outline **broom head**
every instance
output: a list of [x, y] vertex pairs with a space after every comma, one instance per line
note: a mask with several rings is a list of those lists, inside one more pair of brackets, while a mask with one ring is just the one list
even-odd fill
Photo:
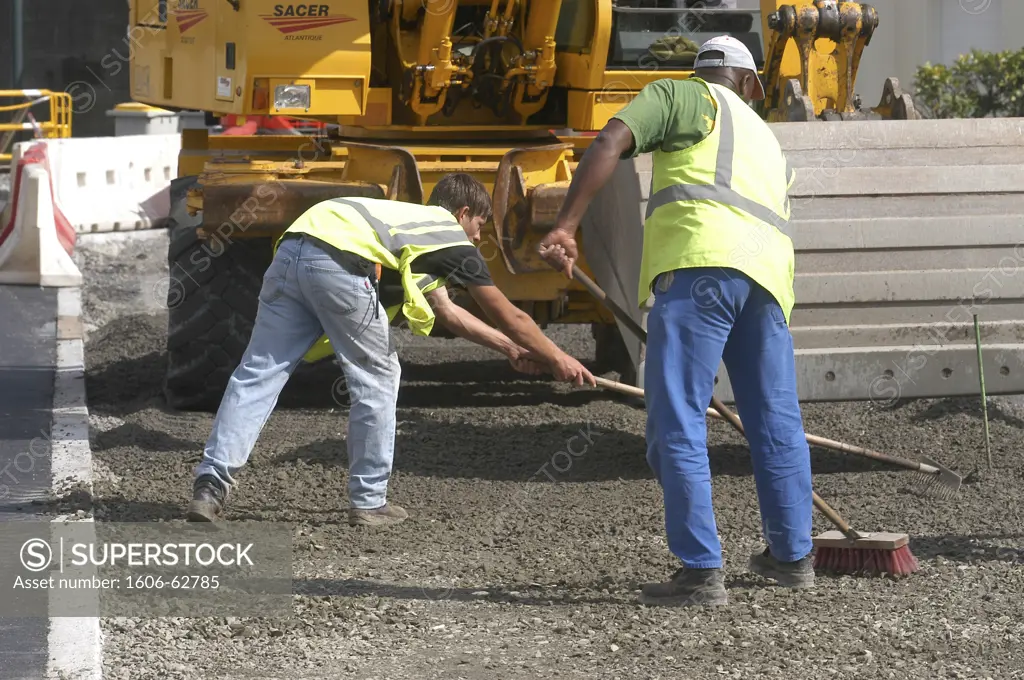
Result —
[[815, 549], [814, 570], [851, 575], [875, 575], [888, 574], [894, 576], [903, 576], [917, 571], [920, 568], [916, 558], [909, 549], [909, 536], [905, 534], [883, 533], [864, 533], [856, 540], [852, 540], [839, 531], [831, 530], [813, 538]]

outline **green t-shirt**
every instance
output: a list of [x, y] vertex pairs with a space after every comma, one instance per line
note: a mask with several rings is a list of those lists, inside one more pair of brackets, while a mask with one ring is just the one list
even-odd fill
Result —
[[644, 87], [628, 105], [613, 117], [627, 125], [632, 133], [635, 141], [634, 148], [621, 156], [625, 160], [640, 154], [652, 152], [659, 147], [666, 152], [679, 151], [690, 147], [703, 140], [713, 129], [716, 112], [714, 101], [704, 84], [695, 80], [660, 79]]

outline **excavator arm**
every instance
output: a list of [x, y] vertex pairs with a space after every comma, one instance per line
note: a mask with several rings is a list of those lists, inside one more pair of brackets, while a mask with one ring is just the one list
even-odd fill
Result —
[[[910, 97], [901, 91], [896, 78], [887, 79], [879, 105], [869, 110], [862, 109], [854, 88], [861, 57], [879, 23], [878, 13], [872, 6], [861, 3], [832, 0], [815, 0], [805, 3], [783, 4], [764, 18], [770, 33], [764, 75], [766, 97], [761, 107], [762, 116], [770, 122], [827, 120], [890, 119], [919, 119]], [[791, 78], [793, 69], [784, 65], [787, 48], [795, 43], [798, 53], [798, 78]], [[823, 38], [831, 42], [831, 49], [819, 47]]]
[[389, 43], [394, 47], [400, 73], [390, 75], [401, 83], [399, 98], [414, 113], [414, 125], [425, 125], [430, 117], [439, 112], [450, 118], [461, 100], [468, 98], [478, 105], [485, 106], [499, 119], [513, 112], [521, 122], [543, 108], [555, 74], [555, 33], [562, 0], [529, 3], [525, 0], [394, 0], [377, 4], [377, 18], [387, 23]]

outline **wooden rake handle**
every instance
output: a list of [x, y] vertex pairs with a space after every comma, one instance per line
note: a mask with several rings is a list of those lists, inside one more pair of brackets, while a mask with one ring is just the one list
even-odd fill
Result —
[[[829, 449], [873, 459], [883, 462], [897, 465], [905, 468], [930, 474], [936, 474], [940, 472], [939, 468], [923, 463], [893, 456], [861, 447], [811, 434], [805, 432], [805, 437], [809, 444]], [[745, 434], [739, 417], [723, 405], [717, 398], [713, 397], [711, 402], [712, 407], [707, 409], [706, 416], [728, 421], [739, 431]], [[644, 397], [644, 391], [639, 388], [594, 376], [598, 385], [608, 389], [633, 396]]]
[[[848, 538], [852, 540], [857, 540], [862, 537], [832, 508], [816, 493], [812, 490], [814, 505], [824, 515]], [[739, 416], [726, 407], [718, 398], [713, 396], [711, 401], [712, 407], [706, 410], [706, 415], [728, 421], [736, 430], [745, 436], [745, 431]], [[596, 385], [615, 391], [634, 396], [645, 397], [643, 389], [595, 376]], [[812, 435], [807, 435], [808, 441], [811, 440]]]
[[[808, 443], [825, 448], [865, 457], [913, 470], [930, 474], [939, 474], [941, 469], [921, 462], [897, 457], [861, 447], [805, 433]], [[646, 345], [647, 333], [622, 307], [608, 297], [600, 287], [576, 265], [573, 265], [573, 277], [612, 311], [613, 315], [628, 328], [638, 338]], [[744, 433], [740, 419], [713, 396], [711, 402], [712, 409], [707, 410], [707, 415], [729, 421], [739, 432]], [[603, 387], [643, 397], [643, 390], [610, 381], [603, 381]], [[603, 379], [598, 379], [601, 385]]]

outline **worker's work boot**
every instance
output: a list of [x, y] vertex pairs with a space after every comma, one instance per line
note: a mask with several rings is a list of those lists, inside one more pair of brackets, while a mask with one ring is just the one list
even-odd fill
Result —
[[639, 599], [641, 603], [648, 605], [679, 606], [728, 605], [728, 596], [725, 588], [721, 569], [689, 569], [684, 567], [677, 570], [667, 582], [645, 584]]
[[776, 581], [779, 585], [792, 588], [806, 588], [814, 585], [815, 576], [811, 554], [795, 562], [781, 562], [771, 555], [769, 547], [762, 552], [751, 555], [749, 562], [749, 569], [759, 575]]
[[187, 520], [191, 522], [214, 522], [220, 517], [227, 494], [226, 489], [217, 478], [211, 475], [202, 475], [194, 481], [193, 496], [187, 512]]
[[408, 513], [401, 507], [393, 503], [387, 503], [379, 508], [369, 510], [352, 508], [349, 509], [349, 526], [376, 526], [400, 523], [408, 518]]

